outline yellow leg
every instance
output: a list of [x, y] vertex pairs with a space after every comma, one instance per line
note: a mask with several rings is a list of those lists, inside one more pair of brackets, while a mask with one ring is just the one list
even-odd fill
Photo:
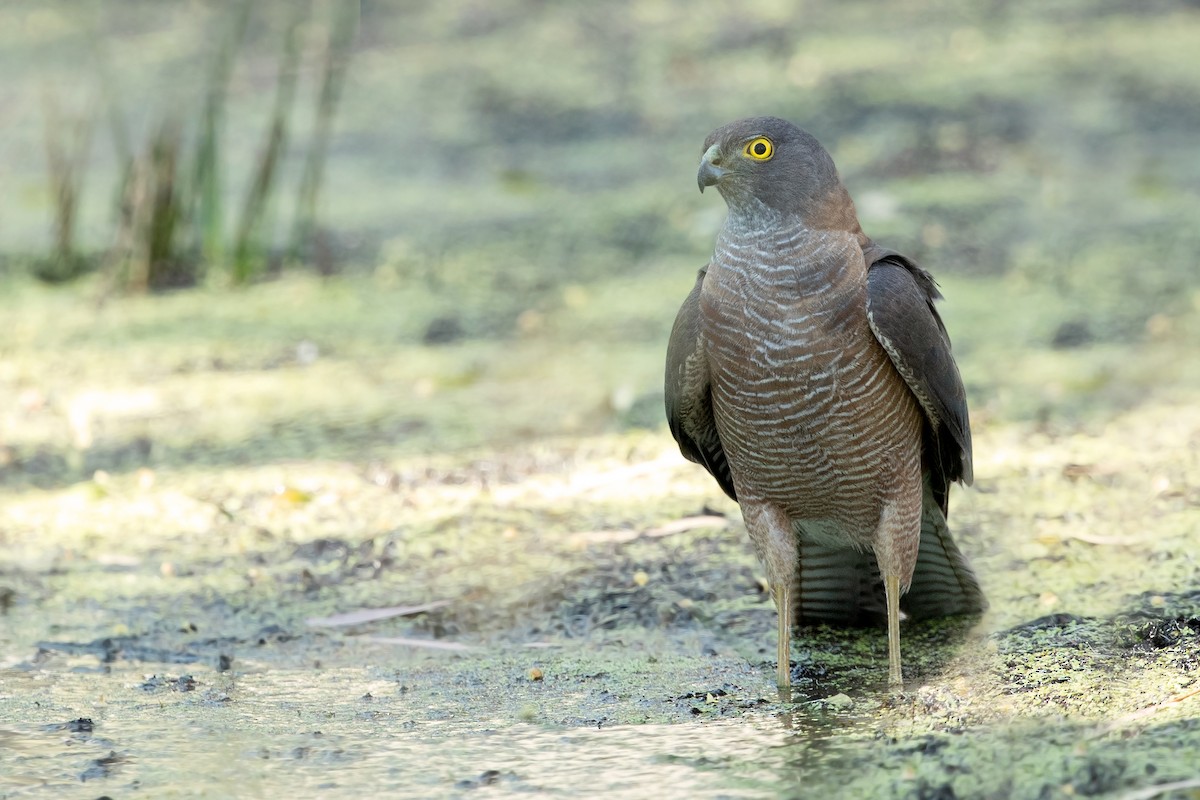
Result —
[[778, 614], [777, 677], [778, 686], [782, 689], [790, 688], [790, 645], [792, 609], [790, 598], [790, 586], [785, 584], [775, 586], [773, 592]]
[[903, 684], [901, 665], [899, 624], [900, 618], [899, 602], [900, 594], [899, 576], [892, 574], [885, 576], [885, 590], [887, 610], [887, 623], [889, 666], [889, 687], [893, 689], [901, 688]]

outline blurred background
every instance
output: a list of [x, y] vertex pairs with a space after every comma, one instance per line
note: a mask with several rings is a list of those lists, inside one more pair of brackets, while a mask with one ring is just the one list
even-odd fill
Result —
[[[389, 441], [418, 450], [659, 423], [657, 360], [678, 303], [710, 249], [724, 204], [694, 191], [699, 145], [709, 130], [739, 116], [773, 113], [805, 126], [832, 151], [870, 236], [931, 268], [951, 298], [945, 306], [977, 409], [1022, 418], [1060, 416], [1093, 404], [1088, 389], [1113, 388], [1115, 402], [1129, 403], [1160, 377], [1152, 371], [1115, 381], [1109, 362], [1065, 377], [1059, 367], [1012, 370], [1027, 350], [1085, 349], [1089, 365], [1109, 346], [1183, 337], [1196, 331], [1200, 203], [1200, 10], [1194, 2], [745, 2], [503, 0], [447, 3], [15, 2], [0, 8], [0, 268], [10, 324], [2, 339], [9, 356], [36, 346], [39, 359], [68, 361], [40, 376], [10, 362], [0, 380], [9, 410], [2, 436], [15, 463], [42, 449], [41, 470], [67, 469], [65, 451], [95, 449], [91, 418], [134, 397], [69, 399], [83, 374], [103, 374], [143, 349], [168, 374], [309, 364], [330, 356], [385, 359], [374, 391], [350, 408], [340, 399], [289, 398], [276, 410], [278, 430], [311, 429], [294, 451]], [[89, 453], [81, 469], [187, 458], [234, 446], [227, 419], [183, 443], [176, 431], [119, 430], [142, 412], [111, 413], [107, 454]], [[37, 413], [57, 403], [67, 425], [42, 425]], [[190, 400], [141, 398], [158, 409]]]

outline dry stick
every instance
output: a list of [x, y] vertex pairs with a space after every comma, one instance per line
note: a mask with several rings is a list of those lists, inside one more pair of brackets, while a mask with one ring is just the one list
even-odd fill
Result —
[[1162, 702], [1122, 716], [1098, 727], [1089, 738], [1096, 738], [1107, 734], [1123, 726], [1127, 723], [1136, 721], [1153, 715], [1159, 712], [1175, 706], [1186, 700], [1200, 695], [1200, 689], [1196, 689]]
[[1064, 535], [1065, 539], [1077, 540], [1084, 543], [1101, 546], [1134, 546], [1142, 543], [1137, 540], [1126, 537], [1112, 537], [1100, 536], [1083, 533], [1068, 533]]
[[697, 529], [706, 528], [722, 529], [729, 526], [729, 520], [723, 516], [707, 515], [697, 515], [679, 519], [645, 531], [644, 536], [652, 538], [656, 538]]
[[138, 258], [133, 265], [140, 275], [141, 285], [133, 288], [148, 289], [163, 288], [177, 281], [178, 235], [183, 217], [182, 200], [178, 162], [182, 144], [182, 131], [180, 123], [174, 117], [168, 117], [162, 123], [151, 141], [149, 153], [144, 158], [136, 180], [146, 181], [142, 197], [141, 218], [134, 221], [135, 229], [141, 240], [138, 246]]
[[418, 648], [462, 652], [467, 652], [476, 649], [471, 646], [454, 642], [435, 640], [429, 640], [403, 637], [367, 636], [361, 638], [367, 641], [378, 643], [398, 645]]
[[1184, 789], [1200, 788], [1200, 778], [1193, 778], [1173, 782], [1154, 785], [1135, 790], [1122, 796], [1120, 800], [1150, 800], [1168, 792]]
[[[404, 616], [410, 616], [438, 609], [452, 604], [450, 600], [439, 600], [423, 604], [373, 609], [363, 609], [325, 617], [316, 617], [307, 619], [306, 624], [313, 627], [344, 627]], [[378, 643], [447, 651], [464, 652], [475, 649], [467, 645], [446, 641], [389, 636], [363, 636], [364, 640]]]
[[423, 604], [372, 609], [361, 609], [325, 617], [315, 617], [306, 619], [306, 624], [313, 627], [337, 627], [354, 625], [403, 616], [410, 616], [438, 609], [450, 605], [450, 600], [440, 600]]

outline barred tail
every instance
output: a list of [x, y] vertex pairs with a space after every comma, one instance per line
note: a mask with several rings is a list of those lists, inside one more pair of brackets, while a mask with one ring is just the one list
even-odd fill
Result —
[[[874, 554], [820, 543], [799, 524], [795, 530], [799, 543], [799, 563], [794, 580], [792, 594], [795, 605], [792, 616], [797, 625], [822, 623], [840, 626], [875, 625], [886, 618], [884, 591]], [[926, 480], [919, 554], [911, 584], [901, 601], [901, 609], [911, 619], [980, 613], [987, 608], [987, 603], [974, 572], [953, 539], [945, 518]]]
[[883, 585], [872, 553], [833, 545], [817, 544], [798, 526], [796, 532], [799, 539], [799, 561], [793, 585], [792, 596], [795, 603], [793, 618], [796, 624], [829, 624], [839, 626], [861, 626], [872, 625], [886, 618]]
[[933, 497], [928, 481], [926, 481], [923, 509], [921, 539], [918, 561], [910, 588], [901, 601], [902, 609], [914, 619], [961, 614], [977, 614], [987, 609], [987, 601], [972, 569], [953, 539], [945, 517]]

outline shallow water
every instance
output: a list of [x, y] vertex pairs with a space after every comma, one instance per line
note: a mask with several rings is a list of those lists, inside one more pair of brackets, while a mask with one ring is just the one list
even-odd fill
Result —
[[[666, 797], [751, 797], [780, 794], [810, 766], [829, 756], [831, 748], [804, 734], [804, 722], [793, 717], [790, 731], [779, 716], [761, 712], [738, 719], [676, 724], [618, 725], [553, 730], [535, 724], [479, 719], [451, 708], [409, 707], [401, 693], [362, 670], [336, 670], [313, 673], [279, 670], [231, 676], [196, 673], [196, 687], [181, 693], [170, 680], [165, 691], [147, 690], [145, 676], [131, 672], [51, 674], [9, 669], [0, 675], [0, 693], [44, 700], [31, 701], [20, 718], [0, 722], [0, 797], [55, 797], [82, 786], [115, 796], [134, 790], [157, 796], [347, 796], [365, 791], [399, 797], [453, 796], [478, 788], [489, 794], [643, 797], [649, 788]], [[81, 718], [91, 720], [92, 730], [79, 730]], [[329, 703], [334, 693], [344, 701]]]
[[[988, 797], [1117, 796], [1115, 790], [1180, 778], [1200, 757], [1193, 716], [1146, 728], [1133, 739], [1097, 735], [1096, 729], [1053, 716], [1014, 725], [981, 725], [931, 732], [917, 714], [909, 726], [886, 725], [880, 714], [839, 712], [812, 701], [745, 711], [733, 718], [630, 725], [563, 727], [514, 720], [498, 706], [491, 717], [477, 687], [430, 693], [428, 687], [408, 686], [414, 676], [367, 668], [274, 669], [153, 676], [128, 668], [98, 669], [78, 661], [66, 671], [12, 668], [0, 672], [0, 798], [99, 797], [350, 797], [358, 795], [423, 798], [481, 796], [746, 798], [761, 797]], [[850, 701], [859, 710], [870, 704], [859, 698]]]

